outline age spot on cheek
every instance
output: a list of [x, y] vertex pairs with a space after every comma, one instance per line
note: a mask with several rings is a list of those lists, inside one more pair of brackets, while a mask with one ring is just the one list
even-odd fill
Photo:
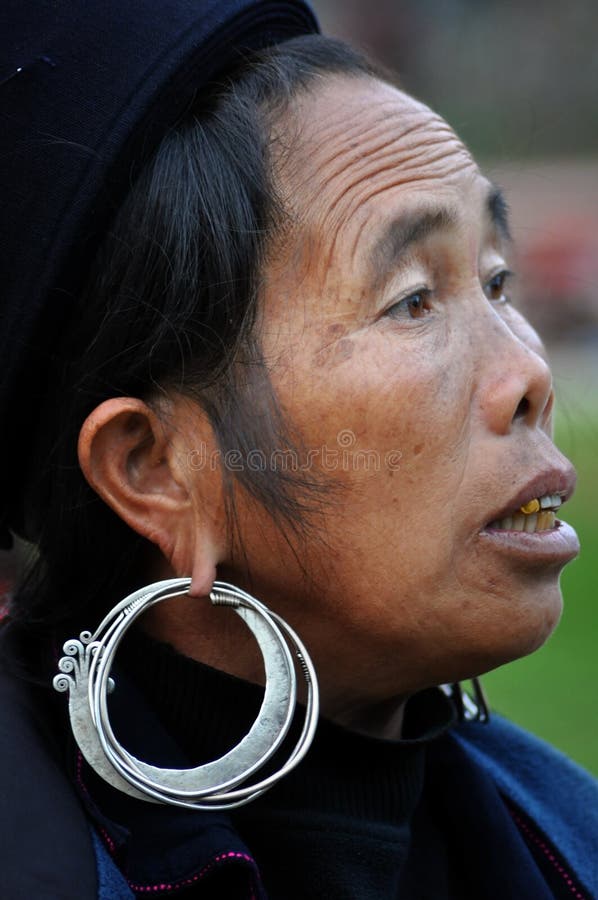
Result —
[[327, 326], [325, 330], [326, 336], [331, 339], [339, 338], [345, 334], [347, 330], [346, 326], [339, 322], [333, 323]]
[[332, 342], [315, 353], [314, 359], [315, 365], [321, 367], [325, 366], [329, 367], [333, 367], [351, 358], [354, 351], [353, 341], [347, 338]]

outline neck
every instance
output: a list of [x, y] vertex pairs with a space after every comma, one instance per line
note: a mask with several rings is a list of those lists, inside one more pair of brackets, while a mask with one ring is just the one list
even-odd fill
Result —
[[397, 741], [402, 735], [404, 712], [407, 697], [397, 697], [376, 702], [364, 702], [361, 706], [353, 703], [345, 709], [339, 708], [334, 715], [327, 714], [327, 717], [349, 729], [366, 736]]
[[[185, 597], [176, 599], [176, 604], [162, 603], [150, 609], [143, 618], [142, 628], [154, 639], [167, 643], [184, 656], [252, 683], [264, 685], [264, 667], [259, 649], [254, 638], [240, 618], [224, 608], [215, 608], [205, 599]], [[395, 740], [401, 737], [404, 707], [407, 697], [401, 696], [382, 699], [362, 695], [352, 687], [339, 686], [333, 667], [321, 665], [315, 660], [320, 690], [321, 711], [326, 718], [354, 731], [367, 736]], [[303, 680], [298, 679], [299, 702], [306, 701], [301, 693], [304, 687]]]

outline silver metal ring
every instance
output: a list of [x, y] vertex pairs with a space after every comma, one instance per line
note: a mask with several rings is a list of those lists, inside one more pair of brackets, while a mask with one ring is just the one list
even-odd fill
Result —
[[[295, 767], [305, 755], [314, 737], [319, 711], [317, 679], [313, 665], [302, 642], [286, 622], [249, 594], [225, 582], [215, 582], [209, 598], [213, 605], [230, 606], [245, 622], [255, 636], [263, 656], [266, 678], [264, 698], [256, 720], [241, 742], [219, 759], [188, 769], [159, 768], [138, 759], [121, 746], [114, 734], [108, 716], [107, 695], [114, 686], [110, 674], [116, 651], [127, 629], [147, 609], [163, 600], [187, 594], [192, 579], [180, 577], [152, 584], [129, 596], [111, 610], [94, 633], [82, 632], [80, 638], [67, 641], [53, 684], [57, 691], [69, 691], [69, 714], [74, 737], [87, 762], [107, 783], [136, 798], [193, 809], [227, 809], [245, 804], [259, 796]], [[301, 673], [307, 686], [307, 705], [302, 731], [284, 766], [267, 777], [243, 786], [272, 756], [284, 741], [291, 723], [296, 703], [296, 666]]]

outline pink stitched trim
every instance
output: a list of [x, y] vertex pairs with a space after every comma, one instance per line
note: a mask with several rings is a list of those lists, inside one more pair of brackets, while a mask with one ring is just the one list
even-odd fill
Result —
[[78, 750], [77, 755], [76, 776], [77, 782], [81, 790], [88, 796], [88, 792], [83, 780], [82, 768], [83, 766], [83, 756], [80, 750]]
[[[248, 854], [232, 851], [230, 851], [217, 856], [194, 876], [175, 883], [162, 883], [151, 885], [139, 885], [129, 882], [129, 885], [134, 892], [139, 893], [154, 893], [172, 891], [192, 885], [204, 877], [217, 865], [227, 860], [235, 859], [250, 863], [255, 867], [255, 861]], [[252, 891], [251, 900], [255, 900], [255, 896]]]
[[[174, 884], [170, 883], [162, 883], [154, 885], [136, 885], [129, 882], [131, 889], [138, 893], [156, 893], [162, 891], [174, 891], [192, 885], [208, 874], [218, 864], [228, 859], [241, 859], [255, 867], [255, 861], [249, 855], [239, 852], [230, 851], [217, 856], [212, 860], [197, 874]], [[81, 790], [88, 796], [87, 789], [83, 779], [83, 755], [79, 750], [77, 755], [76, 778]], [[116, 854], [116, 846], [104, 827], [97, 826], [112, 856]], [[252, 888], [250, 900], [257, 900]]]
[[585, 896], [579, 892], [573, 880], [568, 873], [560, 863], [550, 848], [523, 820], [513, 809], [509, 809], [510, 814], [527, 837], [535, 843], [541, 850], [564, 880], [576, 900], [586, 900]]
[[[89, 793], [83, 779], [83, 756], [80, 750], [77, 754], [76, 779], [81, 791], [85, 796], [89, 797]], [[100, 826], [96, 826], [101, 834], [108, 849], [111, 855], [114, 856], [116, 852], [116, 845], [106, 830]]]
[[108, 833], [104, 828], [100, 826], [99, 830], [106, 844], [111, 855], [115, 857], [116, 851], [116, 846], [114, 842], [111, 838]]

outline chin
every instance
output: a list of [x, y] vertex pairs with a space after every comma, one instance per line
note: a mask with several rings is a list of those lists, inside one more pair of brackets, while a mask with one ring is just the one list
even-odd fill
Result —
[[[543, 590], [540, 597], [536, 591], [535, 596], [525, 600], [519, 606], [519, 612], [508, 620], [508, 629], [503, 626], [497, 635], [493, 651], [489, 648], [489, 653], [493, 658], [484, 670], [488, 671], [529, 655], [544, 645], [559, 623], [563, 606], [559, 585]], [[477, 673], [482, 675], [483, 668]]]
[[470, 632], [467, 636], [467, 647], [462, 644], [463, 651], [458, 660], [454, 658], [456, 665], [444, 681], [458, 681], [478, 676], [529, 655], [543, 646], [558, 625], [562, 611], [562, 596], [558, 583], [547, 584], [535, 586], [533, 590], [520, 591], [516, 602], [496, 604], [497, 596], [485, 597], [485, 604], [495, 604], [495, 616], [484, 615], [482, 627], [477, 629], [475, 635]]

